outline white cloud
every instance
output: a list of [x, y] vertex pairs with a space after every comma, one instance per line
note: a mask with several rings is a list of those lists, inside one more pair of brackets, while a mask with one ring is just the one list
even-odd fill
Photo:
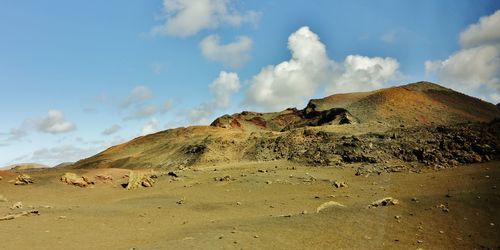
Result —
[[115, 124], [110, 127], [105, 129], [100, 133], [103, 135], [110, 135], [115, 133], [119, 131], [122, 127], [120, 125], [116, 124]]
[[221, 71], [218, 77], [211, 83], [209, 87], [211, 91], [214, 95], [214, 101], [217, 107], [224, 108], [228, 107], [230, 105], [231, 97], [234, 93], [238, 92], [240, 88], [240, 81], [238, 76], [236, 73], [230, 72]]
[[167, 100], [166, 100], [160, 108], [160, 113], [162, 113], [162, 114], [167, 112], [171, 110], [173, 105], [173, 100], [171, 99]]
[[497, 10], [495, 13], [489, 16], [480, 17], [479, 22], [471, 25], [464, 31], [460, 35], [460, 43], [463, 48], [470, 48], [478, 46], [487, 45], [493, 45], [498, 46], [500, 43], [500, 10]]
[[133, 89], [128, 97], [123, 100], [120, 106], [122, 108], [127, 108], [132, 105], [151, 99], [153, 96], [153, 92], [148, 88], [144, 86], [138, 86]]
[[288, 40], [288, 47], [292, 54], [292, 58], [277, 65], [271, 65], [264, 68], [250, 80], [250, 85], [246, 97], [246, 103], [267, 110], [277, 110], [302, 105], [318, 91], [319, 87], [325, 87], [328, 95], [336, 91], [347, 91], [368, 90], [376, 87], [390, 80], [395, 79], [400, 75], [398, 71], [399, 63], [393, 58], [372, 58], [355, 55], [348, 56], [343, 63], [338, 63], [328, 57], [325, 46], [320, 40], [318, 36], [307, 27], [302, 27], [295, 32], [291, 34]]
[[186, 117], [190, 125], [205, 125], [211, 122], [210, 119], [211, 117], [214, 113], [215, 107], [213, 103], [205, 103], [203, 104], [193, 108], [187, 112]]
[[193, 35], [204, 29], [214, 29], [222, 25], [239, 26], [244, 23], [255, 23], [258, 19], [260, 14], [254, 11], [248, 11], [241, 13], [232, 6], [230, 0], [198, 0], [194, 1], [190, 0], [163, 0], [163, 6], [165, 23], [153, 28], [153, 34], [159, 34], [185, 37]]
[[425, 64], [426, 73], [436, 77], [439, 82], [454, 89], [473, 95], [478, 95], [487, 100], [495, 102], [497, 100], [496, 96], [500, 93], [500, 10], [489, 16], [481, 17], [478, 23], [470, 25], [467, 29], [460, 34], [460, 43], [463, 48], [453, 54], [445, 60], [426, 61]]
[[14, 140], [18, 140], [25, 137], [27, 134], [27, 130], [26, 126], [22, 125], [21, 127], [17, 128], [11, 128], [8, 134], [8, 136], [7, 140], [11, 141]]
[[158, 132], [159, 128], [160, 125], [158, 120], [154, 118], [147, 123], [143, 126], [141, 134], [141, 135], [145, 136], [144, 135], [155, 133]]
[[238, 68], [248, 61], [250, 58], [249, 52], [252, 46], [252, 41], [249, 37], [243, 36], [238, 37], [237, 41], [232, 43], [224, 44], [220, 44], [220, 40], [219, 36], [215, 35], [209, 35], [200, 42], [200, 46], [203, 55], [207, 58], [211, 60], [220, 62], [225, 65], [230, 66], [234, 68]]
[[399, 79], [401, 74], [398, 71], [399, 65], [398, 61], [392, 58], [369, 57], [357, 55], [348, 55], [342, 64], [337, 67], [330, 84], [326, 86], [327, 93], [350, 92], [363, 90], [364, 91], [371, 90], [383, 87], [383, 84], [389, 81]]
[[232, 95], [239, 91], [240, 87], [240, 81], [237, 73], [221, 71], [218, 77], [208, 86], [212, 94], [212, 99], [208, 102], [202, 104], [188, 111], [186, 117], [190, 124], [206, 124], [210, 122], [209, 120], [214, 113], [215, 110], [222, 109], [229, 107], [231, 103], [231, 99]]
[[438, 79], [448, 86], [461, 91], [470, 92], [484, 85], [493, 89], [500, 88], [500, 82], [498, 77], [500, 68], [500, 54], [498, 49], [493, 46], [487, 45], [461, 50], [454, 54], [444, 61], [439, 60], [435, 61], [426, 61], [425, 64], [426, 71], [436, 75]]
[[138, 120], [150, 117], [154, 115], [159, 111], [157, 106], [153, 105], [146, 105], [137, 108], [130, 114], [125, 117], [124, 116], [124, 120]]
[[42, 163], [44, 164], [55, 165], [64, 162], [73, 162], [90, 156], [94, 154], [101, 149], [95, 148], [82, 148], [76, 147], [72, 145], [61, 145], [63, 146], [58, 146], [50, 148], [45, 148], [34, 151], [32, 155], [30, 156], [29, 161]]
[[68, 132], [77, 129], [74, 123], [65, 120], [63, 112], [59, 110], [49, 110], [47, 116], [36, 122], [36, 127], [38, 131], [47, 133], [56, 134]]

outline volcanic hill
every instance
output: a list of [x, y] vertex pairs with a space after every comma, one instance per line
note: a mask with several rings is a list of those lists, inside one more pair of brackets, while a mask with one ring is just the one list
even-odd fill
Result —
[[284, 160], [289, 160], [314, 165], [340, 165], [365, 162], [384, 165], [379, 168], [389, 171], [402, 162], [409, 162], [437, 167], [444, 167], [465, 163], [488, 161], [497, 157], [499, 150], [499, 125], [500, 109], [493, 104], [481, 100], [429, 82], [420, 82], [368, 92], [337, 94], [320, 99], [311, 99], [304, 109], [290, 108], [280, 112], [264, 113], [246, 111], [217, 118], [210, 126], [196, 126], [172, 129], [137, 138], [123, 144], [114, 146], [94, 156], [79, 161], [68, 168], [152, 168], [175, 169], [197, 164], [212, 164], [226, 162]]

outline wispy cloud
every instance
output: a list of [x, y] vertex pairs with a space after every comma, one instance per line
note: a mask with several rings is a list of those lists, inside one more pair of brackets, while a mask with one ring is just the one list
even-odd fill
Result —
[[125, 122], [126, 121], [131, 120], [138, 120], [150, 117], [158, 113], [159, 111], [157, 106], [153, 105], [144, 105], [146, 106], [141, 106], [136, 109], [130, 114], [124, 117]]
[[143, 126], [141, 133], [141, 135], [145, 135], [150, 134], [157, 132], [158, 132], [160, 125], [158, 120], [154, 118], [147, 123]]
[[153, 98], [153, 93], [148, 87], [144, 86], [136, 86], [131, 92], [125, 99], [121, 102], [120, 107], [124, 109], [136, 104], [149, 100]]
[[209, 118], [213, 115], [214, 111], [218, 109], [227, 108], [230, 104], [232, 95], [240, 90], [240, 81], [237, 73], [221, 71], [218, 76], [209, 86], [210, 91], [212, 94], [212, 99], [208, 102], [202, 104], [193, 108], [187, 112], [186, 117], [190, 124], [205, 124], [209, 123]]
[[111, 135], [119, 131], [122, 127], [120, 125], [116, 124], [115, 124], [110, 127], [105, 129], [100, 133], [103, 135]]
[[248, 37], [244, 36], [238, 37], [237, 41], [231, 43], [225, 44], [220, 44], [220, 37], [216, 35], [211, 35], [204, 38], [200, 43], [200, 47], [204, 56], [210, 60], [220, 62], [227, 66], [235, 68], [241, 67], [245, 63], [250, 59], [249, 52], [252, 46], [252, 40]]

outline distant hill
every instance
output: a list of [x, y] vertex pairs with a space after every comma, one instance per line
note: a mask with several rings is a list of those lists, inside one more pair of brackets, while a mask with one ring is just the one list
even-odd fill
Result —
[[38, 169], [49, 168], [49, 166], [37, 163], [17, 163], [19, 164], [15, 164], [7, 166], [0, 168], [2, 170], [6, 170], [23, 171], [27, 170]]
[[[436, 129], [437, 125], [451, 126], [467, 122], [488, 122], [500, 116], [500, 110], [495, 105], [429, 82], [420, 82], [368, 92], [337, 94], [320, 99], [310, 100], [307, 106], [301, 110], [290, 108], [280, 112], [262, 113], [246, 111], [217, 118], [210, 126], [200, 126], [172, 129], [137, 138], [123, 144], [114, 146], [94, 156], [78, 161], [69, 168], [105, 168], [109, 167], [130, 168], [177, 168], [191, 165], [224, 162], [284, 159], [331, 164], [333, 158], [339, 158], [340, 162], [359, 161], [373, 161], [386, 157], [399, 157], [400, 152], [413, 155], [414, 149], [424, 145], [414, 136], [419, 134], [422, 138], [430, 136], [426, 142], [432, 142], [437, 137], [444, 136], [442, 140], [449, 139], [447, 133], [468, 138], [473, 141], [483, 141], [482, 131], [488, 128], [474, 127], [466, 131], [459, 126], [450, 130]], [[388, 148], [388, 144], [382, 144], [373, 158], [363, 154], [372, 150], [377, 143], [383, 143], [396, 132], [390, 132], [404, 127], [405, 131], [396, 131], [414, 140], [407, 144], [400, 136], [388, 142], [395, 144]], [[475, 156], [473, 150], [479, 150], [484, 144], [473, 146], [460, 142], [458, 146], [454, 144], [449, 147], [455, 150], [465, 145], [464, 150], [453, 153], [468, 152], [464, 162], [483, 158]], [[368, 149], [351, 151], [347, 146], [358, 144], [350, 139], [352, 135], [367, 135], [367, 141], [372, 141]], [[496, 134], [486, 133], [484, 145], [496, 147]], [[479, 152], [487, 160], [495, 156], [487, 148]], [[405, 156], [404, 160], [428, 161], [419, 156]], [[445, 156], [433, 156], [433, 161], [454, 157], [451, 153]], [[397, 150], [403, 143], [410, 148]], [[428, 129], [417, 128], [434, 126]], [[497, 133], [497, 129], [492, 130]]]
[[73, 162], [65, 162], [61, 163], [57, 165], [56, 165], [52, 168], [62, 168], [70, 166], [75, 163]]

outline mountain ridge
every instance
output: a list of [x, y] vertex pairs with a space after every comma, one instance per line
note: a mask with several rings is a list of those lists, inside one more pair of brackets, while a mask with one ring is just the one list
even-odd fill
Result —
[[[329, 139], [336, 140], [341, 136], [363, 135], [369, 133], [383, 133], [403, 127], [448, 126], [469, 122], [488, 122], [500, 116], [500, 111], [495, 105], [430, 82], [418, 82], [410, 84], [366, 92], [336, 94], [320, 99], [311, 99], [304, 109], [289, 108], [279, 112], [264, 113], [245, 111], [231, 115], [225, 115], [215, 119], [210, 126], [196, 126], [172, 129], [137, 138], [123, 144], [114, 146], [98, 154], [74, 163], [71, 168], [94, 168], [109, 167], [132, 168], [173, 168], [184, 167], [196, 164], [207, 164], [221, 162], [270, 160], [283, 158], [305, 160], [307, 146], [322, 153], [319, 133], [327, 133]], [[297, 148], [290, 145], [283, 145], [271, 152], [260, 147], [266, 145], [271, 148], [282, 142], [275, 140], [280, 140], [304, 146]], [[338, 157], [347, 151], [330, 151], [328, 157]], [[460, 128], [456, 126], [453, 131], [463, 136]], [[428, 133], [442, 133], [434, 129]]]

